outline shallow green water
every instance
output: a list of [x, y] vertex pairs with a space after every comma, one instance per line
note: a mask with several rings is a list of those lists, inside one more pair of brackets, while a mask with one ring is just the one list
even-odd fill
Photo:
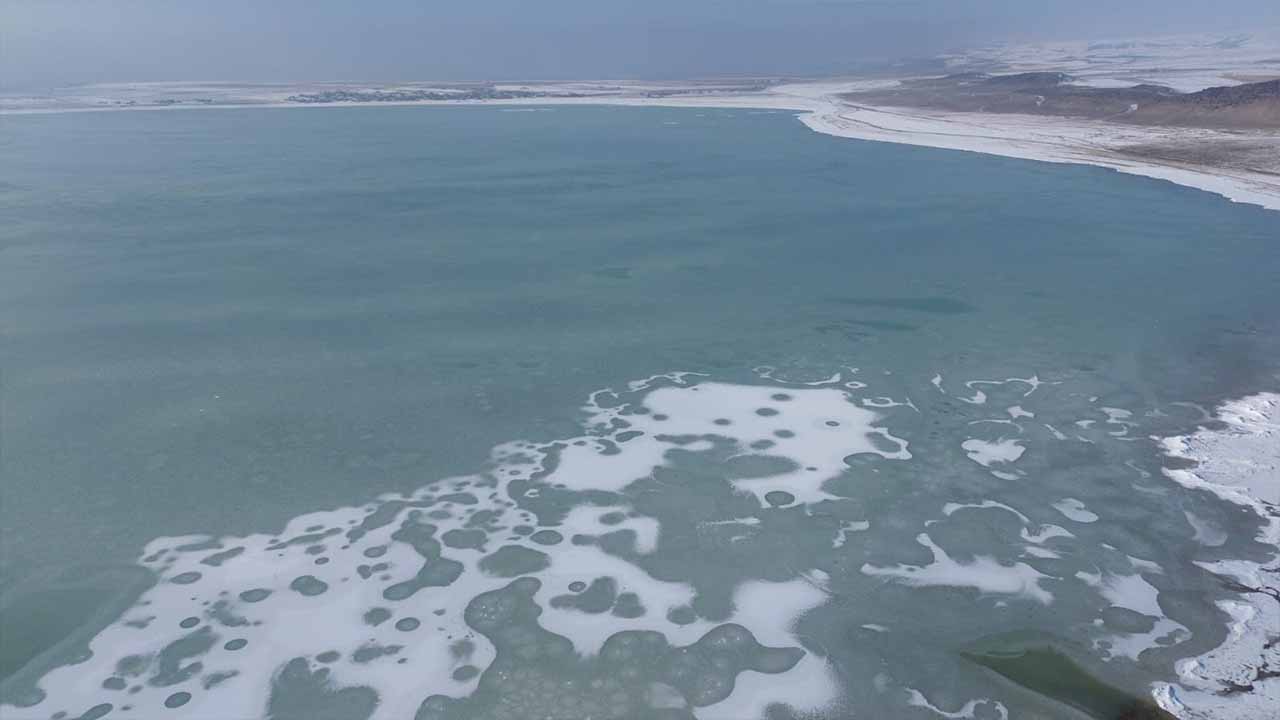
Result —
[[[1188, 430], [1220, 398], [1279, 385], [1280, 216], [1184, 188], [1104, 171], [841, 140], [810, 133], [786, 113], [590, 108], [543, 110], [363, 108], [7, 116], [0, 121], [0, 320], [3, 324], [3, 518], [0, 620], [23, 640], [2, 643], [5, 717], [40, 717], [112, 706], [106, 717], [321, 717], [319, 708], [342, 708], [337, 717], [496, 717], [542, 707], [554, 717], [739, 717], [776, 701], [837, 716], [936, 717], [911, 692], [951, 712], [976, 699], [975, 717], [1072, 717], [1063, 705], [1014, 687], [960, 655], [967, 643], [1014, 629], [1052, 634], [1075, 661], [1132, 694], [1172, 677], [1172, 663], [1222, 642], [1221, 583], [1193, 561], [1264, 556], [1248, 512], [1165, 481], [1151, 436]], [[96, 637], [89, 662], [55, 671]], [[160, 582], [113, 623], [153, 576]], [[200, 560], [242, 546], [217, 565]]]

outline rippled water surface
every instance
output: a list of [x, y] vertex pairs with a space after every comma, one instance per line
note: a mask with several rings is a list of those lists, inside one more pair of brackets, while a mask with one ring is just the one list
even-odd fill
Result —
[[0, 700], [5, 718], [575, 718], [1116, 717], [1187, 659], [1222, 643], [1228, 619], [1214, 604], [1235, 592], [1196, 562], [1267, 558], [1252, 512], [1171, 482], [1153, 438], [1191, 430], [1220, 399], [1280, 386], [1280, 216], [1177, 186], [1104, 171], [841, 140], [810, 133], [786, 113], [590, 108], [542, 110], [366, 108], [107, 113], [6, 117], [0, 160], [0, 318], [4, 332]]

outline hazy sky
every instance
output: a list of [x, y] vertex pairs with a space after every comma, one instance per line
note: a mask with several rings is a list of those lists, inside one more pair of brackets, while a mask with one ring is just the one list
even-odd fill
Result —
[[996, 40], [1091, 38], [1201, 30], [1224, 30], [1280, 25], [1280, 0], [787, 0], [0, 0], [0, 87], [18, 89], [87, 82], [166, 80], [310, 80], [651, 78], [741, 74], [789, 74], [839, 72], [864, 59], [927, 55], [957, 47]]

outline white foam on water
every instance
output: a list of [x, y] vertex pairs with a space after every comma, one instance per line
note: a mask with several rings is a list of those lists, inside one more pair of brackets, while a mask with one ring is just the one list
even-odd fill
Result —
[[[541, 625], [552, 632], [569, 638], [578, 652], [590, 655], [596, 654], [610, 635], [623, 630], [660, 629], [673, 644], [688, 645], [720, 623], [697, 622], [682, 626], [667, 622], [664, 618], [670, 610], [687, 605], [693, 601], [695, 594], [693, 587], [687, 584], [666, 582], [655, 579], [637, 566], [592, 546], [574, 546], [567, 543], [550, 550], [551, 566], [535, 575], [544, 583], [534, 598], [544, 610], [539, 620]], [[589, 613], [555, 607], [550, 601], [553, 597], [570, 594], [566, 590], [572, 581], [587, 581], [599, 577], [609, 577], [615, 579], [618, 593], [633, 592], [647, 612], [640, 618], [623, 618], [607, 612]]]
[[1021, 512], [1006, 504], [991, 500], [985, 500], [979, 503], [949, 503], [945, 505], [942, 510], [944, 516], [950, 516], [959, 510], [966, 509], [978, 509], [997, 508], [1005, 510], [1015, 515], [1025, 524], [1030, 524], [1031, 522], [1029, 518]]
[[[37, 682], [46, 699], [34, 707], [42, 717], [61, 711], [72, 717], [105, 700], [131, 719], [261, 717], [277, 672], [295, 657], [329, 669], [334, 687], [364, 686], [378, 693], [373, 720], [409, 719], [428, 695], [465, 696], [497, 653], [488, 640], [467, 625], [463, 612], [477, 595], [504, 587], [520, 576], [535, 576], [542, 584], [533, 597], [543, 610], [538, 623], [573, 642], [576, 652], [594, 655], [608, 637], [622, 630], [657, 630], [674, 645], [690, 645], [718, 624], [701, 619], [681, 625], [668, 618], [669, 611], [689, 607], [696, 594], [689, 584], [655, 579], [639, 566], [596, 545], [569, 540], [630, 530], [633, 552], [642, 557], [658, 548], [660, 523], [621, 504], [573, 506], [550, 536], [534, 534], [534, 517], [509, 500], [512, 481], [531, 481], [530, 497], [555, 484], [578, 490], [617, 490], [652, 473], [673, 449], [709, 449], [728, 442], [739, 456], [782, 458], [796, 466], [771, 477], [730, 480], [739, 490], [758, 494], [783, 489], [805, 503], [825, 498], [820, 485], [846, 468], [844, 457], [863, 452], [894, 460], [911, 457], [904, 443], [876, 425], [879, 415], [858, 405], [839, 387], [752, 386], [690, 381], [691, 373], [654, 376], [627, 386], [642, 397], [611, 408], [604, 404], [621, 396], [611, 391], [596, 392], [586, 407], [588, 433], [546, 446], [517, 441], [494, 447], [490, 471], [438, 481], [408, 495], [387, 494], [368, 504], [294, 517], [279, 533], [217, 538], [162, 538], [147, 544], [142, 562], [159, 576], [137, 605], [90, 640], [91, 658], [52, 670]], [[784, 703], [806, 712], [826, 706], [838, 696], [837, 683], [823, 658], [808, 651], [796, 666], [778, 676], [747, 672], [727, 699], [698, 711], [703, 719], [758, 717], [770, 703]], [[829, 598], [811, 577], [785, 582], [747, 582], [735, 589], [731, 621], [743, 625], [765, 646], [798, 647], [792, 628], [798, 617]], [[587, 613], [553, 599], [597, 578], [611, 578], [618, 594], [632, 593], [643, 614]], [[165, 707], [165, 700], [180, 690], [192, 696], [178, 711]], [[121, 676], [131, 692], [103, 690], [104, 679]], [[33, 710], [5, 705], [0, 715], [28, 717]], [[841, 535], [868, 527], [851, 521], [840, 528]], [[430, 575], [453, 562], [452, 578]], [[660, 687], [650, 690], [660, 703], [672, 700]], [[501, 548], [515, 569], [493, 560]], [[173, 651], [184, 643], [202, 645], [185, 653]], [[700, 439], [677, 444], [680, 436]]]
[[[768, 682], [767, 677], [754, 673], [744, 673], [730, 698], [698, 710], [697, 716], [705, 720], [737, 720], [762, 717], [770, 704], [782, 704], [816, 713], [831, 706], [839, 694], [838, 680], [831, 665], [810, 651], [785, 675], [785, 682]], [[734, 600], [737, 610], [732, 620], [752, 630], [758, 641], [765, 646], [794, 646], [798, 643], [793, 633], [795, 621], [805, 613], [825, 603], [829, 595], [803, 579], [778, 583], [763, 581], [751, 581], [743, 584], [735, 591]]]
[[[949, 517], [959, 510], [970, 509], [1001, 509], [1014, 515], [1024, 524], [1019, 533], [1021, 538], [1031, 544], [1023, 550], [1029, 554], [1040, 558], [1059, 557], [1058, 553], [1037, 546], [1057, 537], [1074, 538], [1074, 534], [1059, 526], [1051, 524], [1035, 525], [1025, 514], [1003, 503], [991, 500], [986, 500], [979, 503], [949, 503], [943, 506], [943, 515]], [[933, 521], [925, 523], [929, 526]]]
[[889, 397], [876, 397], [872, 398], [865, 398], [860, 401], [863, 406], [881, 409], [886, 409], [896, 407], [908, 407], [919, 412], [919, 410], [909, 397], [902, 401], [897, 401]]
[[[573, 506], [555, 528], [563, 539], [550, 545], [514, 527], [535, 524], [533, 516], [507, 500], [512, 481], [531, 481], [530, 497], [556, 485], [579, 490], [618, 490], [673, 462], [672, 451], [715, 450], [783, 469], [768, 477], [727, 478], [735, 489], [760, 497], [775, 489], [791, 493], [800, 506], [825, 500], [822, 483], [844, 472], [846, 457], [864, 452], [885, 459], [909, 459], [907, 445], [884, 429], [878, 410], [908, 404], [886, 398], [856, 399], [842, 374], [812, 384], [738, 385], [700, 381], [690, 373], [657, 375], [627, 385], [628, 397], [606, 389], [591, 395], [583, 435], [544, 445], [516, 441], [493, 448], [493, 467], [482, 474], [442, 480], [409, 495], [386, 495], [367, 505], [302, 515], [278, 533], [222, 538], [163, 538], [148, 545], [144, 556], [161, 580], [135, 607], [91, 641], [92, 656], [81, 664], [55, 669], [39, 681], [49, 698], [37, 707], [42, 715], [64, 710], [73, 717], [104, 697], [101, 681], [118, 675], [116, 661], [131, 655], [142, 657], [140, 673], [123, 676], [140, 690], [109, 697], [130, 718], [262, 716], [274, 674], [292, 658], [339, 654], [326, 663], [336, 687], [366, 686], [379, 692], [375, 720], [411, 717], [428, 694], [462, 697], [477, 687], [475, 672], [452, 677], [464, 665], [483, 670], [496, 657], [494, 648], [462, 619], [467, 604], [477, 595], [506, 586], [514, 577], [484, 560], [505, 545], [545, 554], [545, 565], [523, 570], [543, 582], [535, 595], [543, 628], [569, 639], [579, 654], [596, 654], [607, 638], [621, 630], [658, 630], [674, 645], [689, 645], [718, 624], [701, 619], [677, 625], [667, 613], [689, 607], [696, 595], [691, 584], [659, 580], [632, 562], [572, 536], [597, 537], [626, 530], [636, 557], [654, 553], [663, 537], [659, 522], [621, 503]], [[916, 539], [933, 556], [926, 565], [861, 566], [862, 574], [912, 586], [970, 588], [985, 593], [1051, 604], [1055, 598], [1041, 583], [1050, 578], [1024, 563], [981, 556], [958, 562], [924, 532]], [[1179, 665], [1181, 684], [1157, 688], [1157, 697], [1170, 707], [1216, 707], [1215, 682], [1256, 664], [1264, 628], [1278, 626], [1275, 608], [1224, 600], [1233, 622], [1226, 648]], [[840, 685], [822, 656], [811, 651], [781, 676], [745, 672], [727, 699], [696, 711], [703, 720], [737, 720], [760, 716], [769, 703], [781, 702], [806, 712], [831, 706]], [[741, 623], [764, 645], [795, 647], [795, 621], [830, 597], [826, 575], [813, 570], [787, 583], [749, 582], [736, 587], [729, 622]], [[1151, 631], [1106, 635], [1094, 641], [1107, 656], [1137, 659], [1146, 649], [1184, 640], [1186, 628], [1162, 615], [1158, 590], [1142, 574], [1161, 571], [1152, 561], [1129, 557], [1133, 573], [1075, 573], [1110, 604], [1152, 618]], [[425, 561], [408, 540], [394, 537], [414, 512], [435, 527], [434, 538], [477, 530], [471, 519], [483, 511], [506, 513], [498, 526], [484, 528], [483, 546], [448, 543], [441, 553], [460, 567], [451, 585], [424, 587], [402, 599], [387, 600], [384, 589], [416, 578]], [[944, 504], [941, 514], [998, 510], [1019, 520], [1024, 559], [1056, 559], [1071, 531], [1057, 525], [1033, 523], [1021, 510], [994, 500]], [[586, 611], [552, 599], [568, 595], [570, 583], [587, 583], [606, 577], [644, 609], [637, 617]], [[1022, 458], [1021, 439], [970, 440], [961, 445], [972, 460], [990, 470]], [[1274, 447], [1274, 426], [1249, 407], [1227, 433], [1261, 452]], [[1204, 567], [1253, 588], [1267, 583], [1262, 564], [1225, 560]], [[1259, 504], [1244, 485], [1210, 485], [1196, 469], [1167, 471], [1177, 482]], [[178, 639], [203, 632], [219, 636], [209, 649], [162, 662], [165, 648]], [[1099, 518], [1073, 497], [1051, 505], [1073, 522], [1090, 523]], [[656, 707], [678, 707], [679, 692], [659, 682], [648, 690]], [[839, 549], [870, 522], [841, 521], [831, 543]], [[353, 538], [346, 532], [394, 503], [402, 504], [380, 524]], [[1167, 440], [1176, 449], [1218, 447], [1216, 436]], [[742, 526], [743, 533], [759, 533], [759, 517], [707, 521]], [[193, 696], [178, 712], [163, 707], [166, 697], [181, 689]], [[1265, 457], [1246, 455], [1258, 483], [1267, 481]], [[163, 673], [179, 676], [185, 667], [192, 677], [169, 686], [150, 683]], [[361, 618], [374, 607], [393, 611], [386, 621], [371, 625]], [[1188, 515], [1200, 543], [1214, 541], [1211, 531]], [[932, 709], [947, 717], [963, 717], [981, 706], [968, 704], [957, 710]], [[235, 547], [244, 550], [216, 565], [200, 561]], [[978, 384], [1026, 383], [1025, 396], [1044, 383], [1017, 378]], [[272, 593], [252, 603], [239, 594], [259, 587]], [[237, 637], [250, 642], [242, 650], [223, 647]], [[455, 651], [460, 639], [471, 644], [465, 659]], [[1273, 543], [1278, 534], [1273, 521], [1263, 535]], [[179, 627], [186, 617], [199, 620], [195, 628]]]
[[916, 537], [918, 543], [929, 549], [933, 557], [933, 563], [922, 566], [900, 564], [892, 567], [882, 567], [865, 564], [861, 567], [862, 574], [890, 578], [904, 584], [922, 587], [941, 586], [974, 588], [986, 593], [1023, 596], [1047, 605], [1053, 602], [1053, 596], [1039, 585], [1040, 581], [1050, 579], [1023, 562], [1005, 566], [990, 556], [975, 556], [971, 562], [955, 561], [924, 532]]
[[[873, 454], [888, 459], [910, 459], [907, 443], [874, 424], [880, 416], [853, 403], [847, 392], [835, 388], [803, 389], [735, 385], [708, 382], [686, 387], [663, 387], [648, 393], [643, 402], [649, 413], [626, 416], [627, 429], [600, 436], [586, 436], [569, 441], [559, 457], [559, 465], [544, 481], [576, 490], [620, 490], [664, 465], [667, 452], [683, 447], [675, 440], [687, 437], [715, 437], [733, 441], [740, 456], [781, 457], [796, 460], [798, 468], [769, 476], [735, 479], [735, 488], [761, 497], [774, 490], [789, 492], [801, 502], [815, 502], [832, 497], [820, 487], [847, 468], [843, 458], [856, 454]], [[619, 410], [590, 406], [592, 426], [607, 427], [619, 414]], [[884, 451], [873, 435], [896, 447]], [[615, 442], [623, 434], [643, 433], [622, 442]], [[767, 449], [753, 449], [752, 444], [768, 442]]]
[[[678, 385], [687, 385], [689, 377], [706, 377], [706, 373], [701, 373], [689, 371], [679, 371], [675, 372], [656, 374], [642, 379], [630, 381], [627, 384], [628, 391], [637, 392], [650, 388], [659, 380], [667, 380]], [[613, 391], [607, 390], [601, 392], [609, 393]]]

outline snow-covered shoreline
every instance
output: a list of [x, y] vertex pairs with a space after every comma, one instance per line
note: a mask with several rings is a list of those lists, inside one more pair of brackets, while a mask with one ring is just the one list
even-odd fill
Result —
[[[992, 155], [1054, 163], [1095, 165], [1128, 174], [1163, 180], [1221, 195], [1232, 201], [1280, 211], [1280, 176], [1256, 172], [1165, 161], [1122, 152], [1122, 146], [1174, 139], [1191, 143], [1225, 134], [1210, 130], [1130, 126], [1107, 122], [1008, 114], [954, 113], [833, 104], [825, 111], [814, 111], [800, 118], [812, 130], [842, 137], [983, 153]], [[1272, 138], [1280, 154], [1280, 137]]]
[[1277, 549], [1269, 561], [1230, 560], [1199, 564], [1207, 570], [1231, 580], [1243, 590], [1238, 598], [1219, 602], [1219, 606], [1231, 619], [1228, 637], [1221, 646], [1201, 656], [1178, 662], [1179, 684], [1164, 684], [1155, 689], [1155, 697], [1163, 708], [1186, 720], [1251, 720], [1271, 717], [1280, 704], [1280, 676], [1268, 675], [1280, 671], [1280, 588], [1280, 503], [1280, 394], [1262, 393], [1222, 404], [1215, 417], [1227, 426], [1220, 430], [1202, 428], [1190, 434], [1160, 440], [1167, 455], [1197, 463], [1190, 469], [1165, 469], [1166, 476], [1185, 487], [1208, 490], [1224, 499], [1253, 509], [1264, 521], [1257, 541]]

